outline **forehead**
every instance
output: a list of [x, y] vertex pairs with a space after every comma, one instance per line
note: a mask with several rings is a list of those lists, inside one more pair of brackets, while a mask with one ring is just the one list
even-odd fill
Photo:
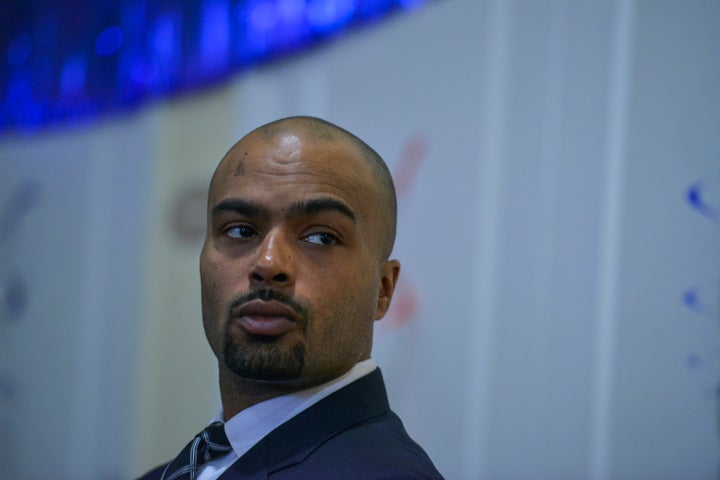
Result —
[[228, 196], [243, 196], [251, 193], [264, 194], [276, 201], [284, 197], [297, 198], [315, 193], [336, 196], [354, 203], [367, 203], [377, 196], [378, 187], [369, 164], [357, 147], [351, 142], [343, 138], [335, 139], [317, 138], [301, 132], [286, 132], [267, 139], [256, 133], [250, 134], [233, 147], [220, 164], [211, 184], [210, 193], [210, 202], [215, 203]]

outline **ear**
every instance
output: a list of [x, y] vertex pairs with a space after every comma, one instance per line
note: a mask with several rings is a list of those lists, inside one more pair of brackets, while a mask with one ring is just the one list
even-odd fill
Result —
[[375, 316], [375, 320], [379, 320], [384, 317], [390, 307], [391, 302], [400, 271], [400, 263], [396, 260], [387, 260], [381, 267], [381, 275], [377, 306]]

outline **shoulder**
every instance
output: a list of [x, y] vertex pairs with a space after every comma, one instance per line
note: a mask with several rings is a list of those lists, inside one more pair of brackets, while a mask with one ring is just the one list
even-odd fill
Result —
[[[287, 478], [327, 478], [329, 472], [345, 480], [360, 479], [443, 479], [428, 456], [420, 446], [410, 438], [397, 415], [392, 410], [381, 415], [363, 422], [340, 432], [323, 442], [300, 464], [286, 472]], [[286, 478], [280, 475], [276, 478]]]

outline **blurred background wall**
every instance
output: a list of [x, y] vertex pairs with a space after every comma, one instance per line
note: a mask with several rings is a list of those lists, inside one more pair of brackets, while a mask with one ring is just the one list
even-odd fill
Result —
[[342, 35], [306, 51], [263, 63], [215, 86], [127, 111], [29, 130], [7, 124], [0, 141], [0, 463], [8, 479], [128, 479], [174, 456], [219, 408], [215, 363], [201, 330], [198, 261], [204, 226], [204, 195], [212, 171], [226, 150], [249, 129], [283, 116], [301, 114], [321, 116], [357, 134], [384, 155], [398, 183], [400, 219], [395, 253], [404, 266], [392, 311], [377, 327], [374, 355], [386, 376], [392, 405], [447, 479], [684, 479], [719, 478], [718, 421], [720, 341], [720, 6], [716, 1], [626, 0], [608, 1], [445, 0], [428, 2]]

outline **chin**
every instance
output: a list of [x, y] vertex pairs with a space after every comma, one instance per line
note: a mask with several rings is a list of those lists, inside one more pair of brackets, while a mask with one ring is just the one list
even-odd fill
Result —
[[223, 359], [226, 367], [239, 377], [250, 381], [273, 383], [302, 382], [305, 366], [305, 349], [303, 343], [298, 343], [289, 347], [281, 347], [275, 344], [266, 343], [262, 344], [254, 344], [239, 346], [231, 342], [226, 345], [223, 354]]

